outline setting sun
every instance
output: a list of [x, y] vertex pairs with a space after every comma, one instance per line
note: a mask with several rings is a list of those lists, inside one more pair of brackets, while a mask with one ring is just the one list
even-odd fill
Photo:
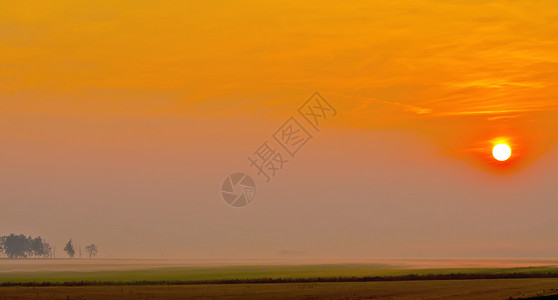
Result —
[[511, 155], [511, 149], [508, 145], [504, 144], [499, 144], [493, 147], [493, 155], [496, 160], [501, 161], [505, 161], [509, 159]]

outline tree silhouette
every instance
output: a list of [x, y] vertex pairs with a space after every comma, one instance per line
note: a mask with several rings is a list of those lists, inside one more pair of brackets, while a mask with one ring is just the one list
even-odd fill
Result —
[[91, 244], [85, 247], [86, 252], [89, 254], [89, 260], [93, 255], [94, 257], [97, 253], [98, 252], [97, 247], [95, 244]]
[[2, 236], [2, 242], [4, 251], [9, 258], [24, 258], [28, 257], [28, 254], [30, 250], [30, 245], [29, 241], [26, 236], [22, 234], [16, 235], [12, 233], [8, 236]]
[[75, 253], [74, 247], [72, 241], [72, 239], [70, 239], [66, 244], [63, 250], [69, 255], [70, 259], [74, 257]]
[[29, 248], [28, 250], [29, 256], [42, 257], [48, 257], [50, 254], [51, 249], [49, 244], [45, 241], [43, 241], [41, 237], [32, 238], [30, 235], [28, 238]]
[[51, 247], [49, 243], [47, 242], [43, 242], [42, 253], [40, 254], [44, 257], [42, 258], [50, 258], [52, 255]]
[[26, 237], [26, 236], [22, 234], [16, 235], [12, 233], [11, 235], [5, 236], [0, 237], [0, 252], [4, 252], [8, 258], [46, 257], [50, 256], [51, 252], [51, 246], [39, 236], [35, 238], [31, 236]]

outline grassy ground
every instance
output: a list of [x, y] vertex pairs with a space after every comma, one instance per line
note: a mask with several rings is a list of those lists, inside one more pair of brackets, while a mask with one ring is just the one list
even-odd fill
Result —
[[[376, 277], [391, 278], [415, 275], [425, 279], [435, 279], [452, 274], [473, 274], [469, 278], [475, 278], [516, 274], [544, 276], [550, 273], [558, 275], [557, 261], [545, 262], [455, 262], [416, 262], [414, 266], [408, 262], [393, 264], [385, 263], [282, 264], [264, 265], [259, 262], [251, 265], [200, 265], [196, 263], [177, 261], [107, 260], [71, 260], [1, 260], [0, 265], [0, 286], [0, 299], [176, 299], [187, 298], [210, 299], [214, 298], [235, 299], [239, 298], [254, 299], [329, 299], [339, 298], [352, 299], [454, 299], [458, 298], [477, 299], [507, 299], [558, 294], [558, 278], [518, 279], [440, 280], [406, 280], [394, 282], [306, 282], [272, 283], [268, 280], [301, 280], [321, 278], [349, 280]], [[8, 286], [12, 284], [46, 283], [57, 286]], [[82, 286], [65, 286], [64, 283], [82, 283], [90, 284]], [[222, 281], [240, 280], [239, 284], [223, 284]], [[206, 282], [220, 282], [221, 284], [202, 284]], [[188, 283], [176, 286], [175, 282]], [[255, 285], [245, 283], [261, 282]]]
[[558, 279], [499, 279], [497, 280], [466, 280], [382, 282], [328, 283], [257, 284], [215, 285], [187, 285], [177, 286], [169, 285], [147, 286], [104, 286], [82, 287], [6, 287], [0, 288], [0, 299], [155, 299], [301, 299], [449, 299], [504, 299], [528, 297], [546, 295], [558, 292]]
[[459, 268], [437, 269], [413, 269], [395, 268], [385, 265], [350, 264], [346, 265], [307, 265], [285, 266], [239, 266], [217, 267], [196, 267], [156, 268], [135, 270], [99, 271], [48, 271], [4, 272], [0, 273], [0, 283], [15, 283], [44, 282], [57, 283], [86, 281], [90, 282], [95, 281], [131, 283], [141, 281], [200, 281], [239, 280], [265, 278], [273, 279], [292, 278], [323, 278], [385, 276], [399, 276], [413, 274], [419, 275], [436, 274], [453, 274], [457, 273], [468, 274], [492, 274], [515, 273], [531, 274], [536, 273], [544, 274], [549, 272], [558, 273], [558, 268], [552, 267], [492, 268]]

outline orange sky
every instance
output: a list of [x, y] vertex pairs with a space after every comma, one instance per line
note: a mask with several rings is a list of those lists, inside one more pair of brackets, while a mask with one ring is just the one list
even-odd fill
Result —
[[[113, 205], [114, 211], [130, 208], [130, 203], [143, 203], [132, 212], [128, 224], [156, 222], [148, 213], [158, 209], [137, 199], [148, 195], [177, 205], [189, 188], [178, 183], [190, 180], [193, 186], [212, 187], [230, 172], [249, 167], [244, 158], [262, 143], [316, 90], [336, 107], [340, 114], [326, 125], [305, 157], [328, 151], [322, 158], [339, 159], [348, 148], [354, 150], [345, 165], [359, 165], [358, 158], [372, 155], [369, 170], [377, 163], [374, 159], [391, 161], [393, 169], [405, 174], [411, 168], [423, 169], [429, 178], [420, 191], [431, 190], [441, 172], [467, 185], [482, 182], [478, 192], [499, 188], [503, 179], [535, 186], [548, 183], [541, 178], [552, 175], [552, 154], [558, 140], [558, 72], [558, 4], [554, 1], [416, 1], [355, 1], [351, 5], [334, 1], [311, 1], [283, 3], [272, 1], [122, 1], [17, 1], [0, 3], [0, 137], [5, 197], [12, 210], [4, 213], [14, 216], [43, 197], [68, 209], [65, 221], [55, 225], [48, 223], [22, 223], [5, 221], [2, 227], [39, 232], [46, 225], [53, 237], [62, 240], [61, 228], [90, 214], [120, 228], [116, 213], [91, 213], [94, 186], [109, 193], [98, 192], [102, 207]], [[508, 163], [496, 163], [490, 156], [493, 139], [506, 138], [515, 152]], [[364, 170], [339, 166], [321, 171], [344, 174], [342, 187], [359, 191], [368, 185], [352, 180]], [[306, 162], [301, 157], [283, 176], [298, 179], [321, 161]], [[146, 227], [142, 230], [155, 232], [184, 225], [179, 216], [160, 207], [159, 216], [171, 220], [156, 229]], [[207, 195], [196, 190], [196, 199], [206, 197], [221, 209], [217, 193]], [[193, 252], [201, 255], [220, 245], [204, 240], [208, 245]], [[310, 192], [283, 183], [282, 189], [298, 191], [301, 198]], [[104, 242], [116, 249], [127, 249], [115, 238]], [[93, 227], [81, 234], [101, 239]], [[354, 252], [341, 250], [323, 255], [349, 255]], [[87, 190], [91, 200], [76, 201]], [[441, 200], [455, 189], [447, 186], [448, 192], [438, 195]], [[387, 175], [388, 187], [398, 180]], [[540, 197], [557, 196], [550, 189]], [[197, 233], [190, 232], [187, 238], [198, 238]], [[296, 239], [294, 248], [305, 248]], [[143, 193], [133, 190], [140, 183]], [[154, 255], [152, 250], [137, 255]], [[457, 212], [454, 205], [446, 213]], [[227, 255], [215, 250], [213, 255]]]
[[[221, 116], [225, 114], [244, 113], [254, 116], [259, 109], [279, 117], [287, 114], [292, 106], [315, 90], [319, 90], [338, 105], [344, 117], [341, 125], [374, 128], [413, 128], [432, 136], [448, 151], [462, 150], [499, 134], [509, 135], [537, 155], [555, 142], [556, 96], [557, 27], [554, 21], [556, 4], [551, 1], [528, 3], [511, 1], [494, 1], [472, 4], [468, 1], [406, 1], [400, 2], [364, 1], [349, 5], [333, 3], [262, 3], [258, 1], [228, 2], [168, 2], [164, 5], [150, 2], [99, 3], [95, 1], [57, 1], [55, 5], [22, 1], [2, 4], [0, 12], [0, 49], [2, 56], [0, 99], [4, 114], [152, 116], [185, 115]], [[442, 126], [447, 126], [441, 135], [435, 131]]]

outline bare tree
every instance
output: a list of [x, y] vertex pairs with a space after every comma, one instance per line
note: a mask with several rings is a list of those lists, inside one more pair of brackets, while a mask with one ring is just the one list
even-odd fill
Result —
[[70, 239], [66, 244], [63, 250], [69, 255], [70, 259], [74, 257], [75, 253], [74, 247], [72, 241], [72, 239]]
[[98, 252], [97, 247], [95, 244], [91, 244], [87, 246], [86, 245], [85, 249], [89, 256], [89, 260], [93, 255], [94, 257], [97, 253]]

